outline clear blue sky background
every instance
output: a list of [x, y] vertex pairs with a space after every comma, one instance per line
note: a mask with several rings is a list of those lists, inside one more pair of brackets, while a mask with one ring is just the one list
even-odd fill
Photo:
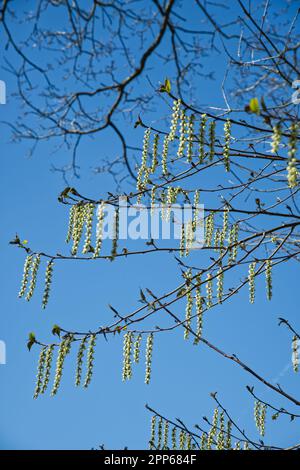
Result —
[[[133, 379], [128, 383], [122, 383], [122, 337], [117, 337], [105, 343], [102, 339], [98, 341], [93, 381], [88, 390], [77, 389], [73, 386], [75, 361], [74, 353], [67, 360], [61, 388], [55, 399], [48, 395], [32, 400], [38, 353], [36, 347], [29, 353], [26, 348], [26, 339], [29, 331], [34, 331], [41, 340], [52, 342], [51, 329], [55, 322], [65, 328], [88, 330], [110, 321], [111, 313], [107, 306], [111, 302], [120, 312], [128, 313], [137, 306], [139, 288], [148, 287], [157, 293], [164, 293], [178, 283], [179, 277], [176, 265], [167, 255], [145, 256], [111, 262], [101, 261], [91, 262], [69, 261], [56, 263], [52, 295], [46, 311], [40, 310], [43, 281], [41, 272], [36, 293], [30, 303], [17, 299], [24, 259], [22, 252], [7, 244], [17, 231], [33, 248], [53, 252], [68, 252], [64, 242], [68, 214], [65, 207], [57, 203], [57, 195], [65, 186], [59, 174], [50, 172], [51, 162], [61, 166], [71, 155], [64, 149], [51, 156], [53, 142], [40, 145], [32, 157], [26, 157], [28, 145], [24, 143], [10, 144], [8, 127], [1, 123], [1, 200], [2, 228], [0, 234], [1, 258], [1, 295], [0, 338], [7, 344], [7, 366], [0, 365], [0, 449], [88, 449], [103, 443], [106, 448], [146, 448], [149, 436], [150, 415], [143, 406], [147, 403], [170, 418], [180, 417], [187, 425], [202, 424], [202, 416], [212, 416], [213, 402], [209, 395], [213, 391], [219, 391], [219, 398], [242, 428], [248, 428], [253, 438], [258, 438], [253, 419], [253, 401], [245, 389], [247, 384], [256, 386], [256, 392], [278, 406], [290, 406], [263, 387], [235, 365], [201, 345], [197, 347], [183, 340], [183, 332], [178, 330], [155, 338], [152, 381], [149, 386], [144, 385], [144, 362], [134, 369]], [[284, 388], [299, 395], [299, 380], [290, 367], [291, 356], [290, 335], [285, 329], [277, 327], [277, 316], [288, 316], [297, 327], [299, 323], [295, 294], [299, 283], [299, 274], [292, 262], [274, 271], [274, 296], [271, 302], [266, 301], [263, 278], [258, 283], [257, 301], [252, 307], [248, 302], [248, 291], [242, 291], [229, 302], [213, 310], [205, 319], [204, 336], [228, 352], [236, 353], [239, 357], [271, 381], [279, 381]], [[80, 146], [81, 179], [71, 182], [81, 192], [98, 198], [114, 188], [110, 176], [93, 174], [91, 168], [99, 164], [99, 157], [121, 151], [116, 143], [112, 142], [108, 134]], [[297, 421], [291, 423], [284, 417], [274, 424], [268, 416], [266, 442], [285, 446], [299, 441], [299, 427]], [[215, 67], [216, 81], [212, 82], [199, 78], [196, 92], [204, 101], [223, 105], [220, 85], [226, 63], [221, 57], [213, 65], [207, 57], [207, 64]], [[0, 78], [7, 81], [8, 103], [0, 108], [0, 120], [14, 120], [20, 110], [16, 101], [12, 96], [15, 86], [13, 78], [1, 68]], [[164, 79], [154, 66], [149, 74], [154, 83]], [[142, 130], [133, 131], [128, 122], [127, 131], [136, 139], [142, 140]], [[149, 87], [148, 81], [143, 79], [140, 86]], [[271, 2], [279, 7], [283, 2]], [[202, 254], [198, 252], [197, 256], [200, 263]]]

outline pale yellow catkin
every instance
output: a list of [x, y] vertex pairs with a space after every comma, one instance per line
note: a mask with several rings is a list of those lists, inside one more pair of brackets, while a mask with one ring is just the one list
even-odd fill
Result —
[[86, 375], [83, 387], [87, 388], [91, 382], [93, 373], [94, 363], [94, 358], [96, 342], [96, 338], [97, 338], [96, 334], [92, 334], [89, 338], [89, 342], [87, 354], [87, 358]]
[[202, 299], [200, 287], [200, 285], [201, 281], [199, 277], [199, 286], [196, 288], [195, 297], [196, 308], [197, 322], [196, 336], [194, 342], [195, 345], [199, 343], [202, 335], [203, 321], [203, 314]]
[[206, 114], [202, 114], [200, 123], [199, 138], [199, 161], [201, 164], [204, 160], [205, 156], [205, 134], [206, 128], [207, 116]]
[[266, 289], [267, 299], [270, 300], [272, 299], [272, 260], [270, 259], [269, 258], [266, 262], [265, 274], [266, 276]]
[[61, 381], [62, 377], [64, 364], [66, 356], [70, 351], [71, 344], [73, 340], [73, 336], [71, 335], [66, 336], [68, 337], [63, 338], [63, 339], [60, 344], [58, 352], [56, 366], [56, 370], [55, 374], [54, 381], [51, 393], [52, 396], [56, 395], [60, 386]]
[[179, 138], [179, 142], [177, 154], [177, 158], [179, 158], [183, 157], [184, 153], [185, 146], [186, 140], [185, 132], [186, 126], [186, 117], [185, 112], [183, 109], [180, 114], [180, 119]]
[[249, 266], [248, 282], [249, 284], [249, 297], [250, 303], [252, 303], [253, 305], [255, 298], [255, 274], [256, 262], [252, 262]]
[[84, 354], [86, 349], [86, 345], [88, 337], [89, 336], [84, 336], [80, 343], [77, 356], [77, 363], [76, 368], [75, 385], [78, 386], [79, 386], [81, 382], [82, 373], [82, 369]]
[[66, 238], [66, 243], [69, 243], [72, 237], [73, 230], [74, 224], [75, 215], [76, 209], [76, 205], [72, 205], [70, 208], [69, 213], [69, 220], [67, 233]]
[[184, 338], [186, 341], [189, 337], [191, 324], [192, 311], [193, 305], [193, 298], [191, 290], [189, 289], [186, 295], [186, 306], [185, 319], [185, 323]]
[[212, 276], [209, 272], [207, 275], [206, 284], [206, 305], [208, 309], [212, 307], [213, 301], [213, 289]]
[[95, 207], [96, 206], [92, 203], [86, 205], [85, 210], [85, 216], [84, 214], [86, 228], [85, 239], [83, 248], [82, 253], [84, 254], [93, 251], [91, 245], [92, 234], [93, 220]]
[[33, 295], [36, 286], [37, 276], [41, 258], [41, 255], [39, 254], [35, 256], [31, 266], [31, 278], [28, 291], [26, 296], [26, 300], [29, 301]]
[[45, 367], [46, 351], [46, 347], [42, 347], [40, 354], [38, 363], [37, 374], [36, 385], [33, 398], [35, 399], [38, 398], [38, 397], [41, 392], [41, 391], [43, 384]]
[[271, 153], [273, 154], [277, 154], [278, 152], [281, 140], [282, 133], [281, 126], [280, 124], [276, 124], [273, 128], [273, 131], [271, 145]]
[[179, 99], [173, 102], [173, 107], [172, 109], [173, 111], [171, 119], [171, 123], [169, 135], [168, 134], [169, 141], [173, 141], [175, 138], [178, 124], [180, 116], [180, 114], [181, 100]]
[[151, 419], [151, 436], [149, 442], [149, 446], [150, 450], [153, 449], [155, 449], [156, 431], [156, 415], [153, 415]]
[[190, 115], [188, 119], [186, 124], [187, 128], [187, 159], [188, 163], [191, 163], [192, 161], [193, 153], [193, 149], [194, 129], [194, 115]]
[[54, 262], [55, 261], [51, 260], [47, 263], [45, 277], [45, 284], [43, 297], [42, 302], [42, 308], [45, 309], [48, 303], [49, 299], [51, 285], [52, 281], [53, 271]]
[[132, 356], [132, 352], [133, 336], [132, 332], [127, 332], [124, 334], [123, 345], [123, 365], [122, 380], [124, 381], [128, 380], [132, 378], [132, 361], [131, 363]]
[[185, 225], [186, 224], [182, 223], [181, 228], [180, 249], [180, 257], [184, 257], [186, 253], [186, 246], [185, 229]]
[[214, 120], [210, 122], [209, 129], [209, 160], [212, 161], [213, 161], [215, 153], [215, 133], [216, 123]]
[[93, 256], [94, 258], [99, 257], [102, 246], [103, 234], [104, 214], [105, 203], [102, 201], [99, 206], [97, 212], [97, 216], [96, 237], [96, 243], [94, 252]]
[[152, 367], [152, 361], [153, 347], [153, 343], [154, 337], [153, 333], [150, 333], [147, 338], [146, 349], [146, 364], [145, 379], [145, 383], [148, 384], [150, 383]]
[[82, 235], [83, 231], [84, 224], [85, 218], [85, 205], [81, 204], [77, 204], [74, 208], [74, 220], [73, 224], [72, 237], [73, 243], [71, 251], [72, 255], [74, 256], [77, 254]]
[[230, 169], [230, 152], [231, 132], [231, 120], [227, 119], [224, 125], [224, 140], [225, 140], [223, 149], [223, 153], [225, 169], [228, 172]]
[[140, 350], [142, 338], [142, 336], [143, 335], [139, 334], [136, 339], [133, 346], [133, 359], [135, 363], [139, 363], [140, 357]]
[[46, 348], [45, 363], [45, 370], [42, 387], [41, 388], [41, 392], [43, 395], [47, 389], [49, 382], [50, 378], [51, 370], [53, 356], [54, 344], [50, 345]]
[[20, 290], [18, 296], [19, 298], [23, 297], [26, 291], [29, 277], [30, 271], [31, 266], [33, 258], [33, 255], [28, 255], [25, 260], [23, 272], [23, 275]]
[[293, 122], [290, 128], [289, 149], [288, 155], [289, 157], [287, 168], [287, 174], [288, 184], [290, 188], [296, 187], [298, 183], [298, 172], [296, 155], [297, 151], [298, 139], [298, 122]]

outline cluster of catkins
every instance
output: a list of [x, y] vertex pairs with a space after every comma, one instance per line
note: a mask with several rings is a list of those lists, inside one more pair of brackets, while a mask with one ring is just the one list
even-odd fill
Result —
[[[255, 299], [255, 277], [257, 274], [256, 268], [257, 262], [255, 261], [249, 264], [248, 282], [249, 286], [249, 299], [250, 303], [254, 303]], [[265, 262], [265, 267], [266, 289], [266, 295], [268, 300], [272, 300], [272, 260], [268, 258]]]
[[[142, 334], [138, 334], [135, 339], [133, 332], [127, 332], [124, 334], [123, 351], [123, 365], [122, 376], [123, 382], [132, 378], [132, 358], [134, 363], [138, 364], [140, 361], [140, 351], [142, 339]], [[151, 374], [154, 336], [151, 332], [147, 337], [146, 343], [145, 360], [145, 383], [150, 384]]]
[[[92, 378], [94, 363], [94, 355], [96, 343], [96, 334], [91, 334], [83, 337], [80, 341], [77, 356], [77, 361], [75, 375], [75, 383], [77, 387], [81, 384], [83, 363], [84, 357], [86, 351], [86, 371], [83, 385], [86, 389], [90, 383]], [[53, 360], [53, 356], [55, 345], [53, 344], [48, 346], [43, 346], [41, 350], [38, 362], [36, 386], [34, 393], [34, 398], [36, 398], [47, 390], [50, 378]], [[58, 347], [54, 379], [51, 394], [52, 396], [56, 395], [60, 386], [66, 357], [70, 353], [72, 344], [75, 340], [73, 334], [67, 334], [62, 339]]]
[[236, 261], [238, 250], [238, 243], [239, 227], [238, 223], [229, 224], [229, 220], [230, 208], [227, 206], [225, 206], [222, 211], [222, 223], [220, 227], [216, 227], [215, 220], [216, 215], [214, 212], [210, 212], [206, 217], [205, 224], [205, 246], [212, 247], [223, 256], [225, 249], [228, 254], [228, 264], [232, 264]]
[[151, 436], [149, 441], [149, 445], [150, 449], [161, 450], [193, 450], [197, 448], [196, 444], [195, 444], [193, 435], [185, 430], [184, 428], [174, 425], [170, 431], [170, 422], [162, 418], [158, 418], [155, 414], [151, 419]]
[[[30, 301], [34, 293], [36, 286], [38, 272], [41, 260], [41, 254], [31, 254], [26, 257], [24, 265], [23, 275], [20, 290], [18, 295], [20, 298], [25, 296], [26, 300]], [[53, 260], [47, 261], [45, 276], [45, 281], [43, 297], [42, 302], [42, 308], [46, 308], [49, 298], [51, 285], [52, 281], [53, 267], [54, 263]]]
[[[105, 209], [105, 202], [103, 201], [97, 205], [93, 203], [83, 203], [81, 202], [71, 206], [69, 216], [69, 221], [66, 239], [67, 244], [72, 241], [71, 252], [73, 256], [77, 255], [79, 250], [79, 246], [85, 230], [84, 239], [82, 249], [82, 253], [85, 254], [92, 253], [92, 257], [95, 258], [99, 256], [102, 246]], [[119, 212], [117, 207], [114, 212], [114, 224], [112, 236], [112, 245], [110, 258], [113, 260], [117, 256], [117, 251], [119, 231]], [[92, 244], [93, 226], [95, 213], [96, 211], [96, 238], [94, 244]]]
[[[175, 141], [178, 143], [176, 157], [171, 159], [175, 161], [185, 157], [188, 163], [192, 163], [195, 154], [194, 150], [194, 146], [197, 142], [198, 148], [198, 162], [203, 163], [207, 155], [208, 161], [212, 161], [215, 155], [215, 138], [216, 122], [210, 119], [208, 131], [208, 138], [206, 138], [207, 115], [203, 114], [200, 121], [198, 134], [195, 130], [195, 115], [186, 115], [186, 110], [182, 108], [181, 99], [174, 101], [172, 111], [170, 129], [163, 139], [161, 154], [161, 170], [163, 176], [168, 176], [168, 157], [171, 143]], [[154, 174], [159, 164], [158, 157], [159, 134], [155, 133], [151, 145], [151, 128], [146, 128], [144, 136], [141, 163], [138, 169], [136, 188], [138, 192], [138, 203], [140, 203], [142, 195], [149, 189], [148, 184], [152, 185], [151, 192], [155, 192], [156, 186], [150, 179], [150, 175]], [[231, 134], [231, 122], [228, 118], [224, 125], [224, 137], [223, 156], [226, 171], [229, 171], [230, 165], [229, 161]]]
[[256, 400], [254, 406], [254, 416], [255, 424], [259, 432], [262, 437], [265, 435], [265, 427], [266, 419], [267, 405], [260, 402], [261, 401]]
[[[290, 127], [289, 131], [288, 148], [288, 153], [287, 176], [288, 184], [290, 188], [296, 187], [298, 183], [298, 176], [297, 161], [296, 157], [298, 141], [298, 134], [299, 126], [298, 122], [293, 122]], [[273, 131], [271, 145], [271, 151], [273, 154], [277, 154], [281, 143], [282, 135], [282, 129], [280, 123], [273, 126]]]
[[[164, 418], [153, 415], [151, 419], [151, 436], [149, 442], [150, 449], [163, 450], [223, 450], [241, 450], [241, 442], [232, 443], [232, 423], [229, 419], [225, 424], [225, 418], [224, 411], [219, 412], [219, 410], [215, 408], [213, 415], [211, 426], [208, 432], [203, 432], [200, 437], [197, 434], [189, 432], [186, 428], [176, 424], [172, 424]], [[243, 447], [244, 450], [250, 450], [249, 443], [245, 440]], [[171, 433], [169, 427], [172, 426]]]
[[[184, 338], [185, 340], [189, 339], [191, 328], [191, 322], [193, 317], [196, 316], [197, 323], [196, 330], [196, 335], [194, 339], [194, 344], [198, 344], [201, 340], [203, 324], [203, 304], [204, 300], [201, 294], [201, 276], [202, 275], [198, 274], [195, 281], [195, 291], [192, 290], [191, 279], [191, 274], [189, 271], [185, 276], [187, 280], [185, 297], [186, 297], [185, 323]], [[195, 315], [193, 315], [193, 311], [194, 301], [195, 303]]]

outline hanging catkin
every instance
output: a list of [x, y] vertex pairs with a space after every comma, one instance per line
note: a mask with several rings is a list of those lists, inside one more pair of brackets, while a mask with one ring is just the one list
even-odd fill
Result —
[[31, 268], [31, 278], [27, 295], [26, 296], [26, 300], [29, 301], [33, 295], [36, 285], [38, 271], [40, 263], [41, 257], [39, 253], [38, 255], [36, 255], [32, 263]]
[[265, 274], [266, 276], [266, 287], [267, 299], [270, 300], [271, 300], [272, 296], [272, 260], [268, 259], [266, 262]]
[[177, 156], [179, 158], [183, 157], [184, 153], [185, 144], [186, 140], [185, 132], [186, 124], [186, 119], [185, 112], [183, 109], [180, 114], [180, 119], [179, 138], [179, 143], [178, 147]]
[[224, 125], [224, 140], [225, 140], [223, 149], [223, 153], [225, 169], [228, 172], [230, 169], [230, 152], [231, 132], [231, 120], [227, 119]]
[[211, 213], [206, 217], [205, 236], [205, 245], [207, 246], [211, 246], [212, 242], [213, 235], [214, 231], [214, 215], [215, 214]]
[[57, 357], [56, 368], [55, 376], [53, 386], [51, 393], [52, 396], [56, 395], [58, 391], [61, 382], [64, 364], [65, 359], [70, 350], [71, 344], [73, 340], [73, 336], [69, 335], [62, 340], [60, 344]]
[[112, 245], [111, 256], [111, 261], [112, 259], [113, 261], [117, 254], [118, 241], [119, 235], [119, 208], [116, 208], [115, 211], [114, 216], [113, 235]]
[[183, 430], [180, 431], [179, 440], [179, 449], [181, 450], [185, 450], [186, 444], [186, 440], [187, 436], [185, 431]]
[[249, 300], [253, 305], [255, 298], [255, 274], [256, 262], [252, 262], [249, 266], [248, 282], [249, 284]]
[[230, 247], [229, 250], [229, 255], [228, 260], [229, 264], [231, 264], [235, 262], [237, 257], [238, 245], [238, 237], [239, 227], [238, 223], [235, 223], [231, 228], [229, 232], [229, 236], [228, 241]]
[[202, 298], [200, 285], [201, 281], [199, 277], [199, 285], [196, 289], [195, 296], [196, 311], [197, 319], [197, 323], [196, 336], [194, 342], [195, 345], [199, 343], [202, 334], [203, 322], [203, 313]]
[[154, 414], [151, 419], [151, 436], [149, 442], [149, 446], [150, 450], [153, 449], [155, 449], [156, 433], [156, 417]]
[[220, 266], [217, 276], [217, 295], [218, 303], [222, 303], [223, 298], [224, 282], [224, 273], [223, 268], [224, 267]]
[[163, 450], [168, 450], [168, 446], [169, 432], [169, 425], [168, 421], [165, 421], [164, 426], [163, 443]]
[[175, 450], [177, 449], [177, 430], [175, 426], [172, 428], [171, 437], [172, 445], [172, 449]]
[[209, 127], [209, 160], [212, 161], [213, 161], [215, 153], [215, 132], [216, 124], [214, 120], [210, 122]]
[[144, 189], [143, 181], [144, 173], [147, 167], [148, 154], [149, 150], [149, 143], [151, 131], [151, 129], [149, 128], [145, 130], [143, 143], [142, 158], [141, 165], [138, 171], [137, 179], [136, 188], [139, 192], [143, 191]]
[[280, 124], [276, 124], [273, 128], [273, 131], [271, 145], [271, 153], [273, 154], [277, 154], [278, 152], [281, 140], [282, 133], [281, 126]]
[[142, 335], [140, 333], [135, 340], [133, 347], [133, 359], [135, 363], [139, 363], [140, 357], [140, 348], [142, 339]]
[[20, 290], [18, 296], [19, 298], [23, 297], [26, 291], [27, 286], [29, 277], [30, 270], [33, 258], [33, 255], [30, 255], [26, 257], [24, 265], [23, 274]]
[[193, 153], [193, 149], [194, 129], [194, 115], [190, 115], [188, 119], [186, 124], [187, 128], [187, 160], [190, 164], [192, 161]]
[[78, 204], [75, 206], [74, 220], [73, 225], [73, 229], [72, 234], [73, 244], [71, 252], [74, 257], [77, 254], [83, 231], [85, 216], [85, 208], [83, 204]]
[[45, 361], [45, 370], [43, 382], [40, 393], [44, 394], [47, 389], [49, 382], [50, 378], [51, 370], [53, 355], [54, 345], [49, 345], [46, 350]]
[[289, 150], [288, 154], [289, 158], [287, 168], [287, 174], [288, 184], [290, 188], [294, 188], [297, 184], [298, 174], [296, 154], [297, 150], [298, 136], [298, 125], [296, 122], [291, 124], [290, 131], [290, 136], [288, 144], [289, 146]]
[[83, 359], [86, 348], [86, 344], [87, 342], [88, 336], [84, 336], [80, 343], [77, 356], [77, 363], [76, 368], [75, 385], [78, 386], [79, 386], [81, 382], [82, 372]]
[[165, 177], [166, 176], [168, 175], [167, 160], [169, 148], [169, 140], [168, 136], [165, 136], [163, 143], [162, 158], [161, 163], [162, 169], [162, 173]]
[[184, 257], [186, 253], [186, 247], [185, 230], [185, 225], [183, 222], [181, 225], [181, 230], [180, 247], [180, 257]]
[[94, 363], [94, 355], [95, 351], [96, 339], [97, 338], [95, 334], [91, 334], [89, 338], [89, 342], [87, 354], [87, 370], [85, 380], [83, 386], [83, 387], [87, 388], [91, 382], [92, 377], [93, 373]]
[[43, 347], [41, 350], [38, 363], [37, 374], [36, 385], [33, 398], [36, 399], [39, 395], [41, 392], [42, 387], [43, 383], [45, 367], [46, 351], [46, 347]]
[[42, 302], [42, 308], [45, 309], [48, 303], [49, 299], [51, 285], [52, 281], [53, 269], [54, 264], [53, 260], [52, 260], [47, 263], [45, 277], [45, 284], [43, 297]]
[[145, 379], [145, 383], [148, 384], [150, 383], [151, 375], [152, 363], [153, 345], [153, 341], [154, 337], [153, 333], [150, 333], [147, 338], [146, 349], [146, 364]]
[[163, 427], [163, 420], [160, 416], [158, 423], [157, 438], [157, 449], [160, 450], [162, 446], [162, 441], [163, 433], [162, 435]]
[[185, 323], [184, 338], [186, 341], [189, 337], [191, 322], [192, 313], [193, 303], [193, 297], [190, 289], [189, 289], [186, 295], [186, 304], [185, 319]]
[[153, 139], [152, 154], [152, 160], [150, 173], [154, 173], [157, 167], [158, 163], [158, 150], [159, 138], [159, 134], [155, 134]]
[[228, 206], [224, 208], [223, 215], [223, 225], [221, 235], [222, 242], [224, 242], [227, 238], [228, 226], [229, 214], [229, 210], [230, 210]]
[[175, 139], [176, 133], [177, 128], [180, 115], [180, 111], [181, 101], [180, 99], [177, 100], [173, 102], [173, 107], [172, 109], [173, 111], [171, 119], [171, 123], [169, 135], [168, 134], [169, 141], [173, 141]]
[[193, 224], [193, 220], [189, 220], [186, 224], [185, 246], [185, 256], [188, 256], [192, 247], [194, 239]]
[[69, 217], [68, 228], [66, 238], [66, 243], [69, 243], [72, 237], [73, 230], [75, 217], [76, 209], [76, 205], [72, 205], [70, 208], [69, 213]]
[[91, 251], [91, 245], [92, 231], [93, 223], [94, 211], [95, 207], [93, 203], [91, 203], [86, 205], [85, 210], [85, 215], [84, 215], [86, 227], [85, 239], [83, 248], [82, 252], [83, 254], [87, 253]]
[[132, 375], [132, 367], [131, 363], [132, 349], [133, 335], [131, 332], [127, 332], [124, 336], [123, 351], [123, 367], [122, 380], [125, 381], [131, 379]]
[[217, 447], [216, 445], [217, 450], [221, 450], [225, 449], [225, 435], [224, 430], [225, 432], [224, 416], [224, 412], [223, 410], [220, 414], [219, 421], [219, 431], [217, 437]]
[[212, 276], [209, 272], [207, 275], [206, 286], [206, 305], [208, 309], [211, 308], [213, 301], [213, 289]]
[[202, 114], [200, 123], [199, 138], [199, 161], [201, 164], [204, 160], [205, 154], [205, 132], [206, 128], [207, 116], [206, 114]]
[[98, 257], [100, 253], [102, 245], [103, 233], [104, 214], [104, 210], [105, 204], [103, 200], [98, 207], [97, 216], [96, 237], [96, 243], [93, 257]]

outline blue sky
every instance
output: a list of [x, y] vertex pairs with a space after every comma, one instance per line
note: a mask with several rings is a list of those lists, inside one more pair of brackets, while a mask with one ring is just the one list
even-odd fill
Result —
[[[211, 416], [214, 406], [209, 392], [218, 391], [219, 399], [243, 428], [247, 428], [252, 438], [258, 438], [253, 419], [253, 401], [245, 389], [245, 385], [255, 385], [256, 392], [277, 406], [290, 406], [263, 387], [231, 362], [219, 357], [203, 345], [196, 347], [190, 342], [183, 342], [183, 331], [176, 330], [171, 334], [156, 335], [154, 347], [152, 380], [149, 386], [145, 386], [143, 362], [134, 369], [133, 379], [128, 383], [122, 383], [122, 337], [117, 337], [106, 343], [102, 339], [98, 341], [93, 381], [88, 390], [77, 389], [73, 386], [75, 357], [73, 353], [68, 357], [60, 391], [54, 399], [47, 395], [36, 400], [32, 400], [35, 378], [38, 349], [34, 347], [30, 353], [26, 350], [26, 341], [29, 331], [34, 331], [41, 340], [52, 341], [51, 328], [55, 324], [72, 329], [92, 329], [111, 320], [110, 303], [121, 312], [127, 313], [136, 308], [140, 288], [150, 287], [155, 293], [163, 293], [173, 288], [180, 280], [176, 264], [167, 254], [138, 257], [128, 260], [84, 262], [76, 261], [57, 262], [55, 266], [53, 289], [49, 304], [45, 312], [41, 308], [43, 281], [41, 274], [35, 295], [30, 303], [17, 299], [25, 255], [7, 244], [17, 231], [35, 249], [54, 252], [68, 252], [64, 242], [68, 215], [65, 207], [57, 203], [57, 195], [65, 186], [59, 174], [50, 171], [51, 163], [58, 165], [68, 161], [70, 155], [64, 148], [52, 155], [52, 141], [39, 145], [33, 156], [27, 157], [28, 145], [24, 143], [12, 144], [7, 126], [1, 123], [1, 197], [2, 229], [0, 233], [1, 258], [1, 295], [0, 338], [7, 343], [7, 365], [0, 365], [0, 449], [89, 449], [103, 443], [106, 448], [146, 448], [149, 436], [150, 415], [144, 408], [145, 402], [170, 418], [180, 417], [189, 427], [202, 422], [202, 416]], [[271, 381], [280, 381], [281, 386], [292, 393], [298, 388], [299, 379], [289, 366], [291, 358], [290, 335], [285, 329], [277, 327], [277, 316], [288, 317], [297, 329], [299, 322], [295, 294], [298, 284], [296, 265], [289, 263], [274, 271], [274, 296], [271, 302], [266, 301], [263, 278], [258, 283], [257, 300], [253, 307], [249, 304], [247, 290], [242, 291], [229, 302], [215, 309], [205, 320], [203, 336], [228, 352], [236, 353], [241, 359]], [[81, 179], [71, 181], [80, 193], [101, 197], [114, 188], [110, 176], [94, 174], [90, 169], [99, 163], [99, 156], [119, 152], [118, 145], [107, 134], [83, 143], [80, 148]], [[287, 446], [296, 442], [299, 431], [296, 420], [292, 424], [285, 416], [273, 424], [268, 417], [266, 441], [276, 445]], [[212, 82], [199, 78], [197, 92], [216, 105], [221, 104], [220, 81], [224, 75], [225, 61], [221, 59], [214, 65], [208, 57], [207, 64], [216, 67], [216, 81]], [[0, 78], [6, 81], [8, 97], [6, 106], [0, 106], [0, 121], [14, 120], [20, 109], [13, 95], [15, 85], [10, 75], [2, 68]], [[142, 130], [134, 130], [129, 122], [125, 129], [133, 139], [142, 140]], [[150, 76], [155, 83], [164, 79], [156, 68], [154, 61]], [[141, 88], [150, 86], [145, 78], [140, 83]], [[172, 80], [172, 69], [168, 71]], [[157, 110], [151, 118], [157, 117]]]

